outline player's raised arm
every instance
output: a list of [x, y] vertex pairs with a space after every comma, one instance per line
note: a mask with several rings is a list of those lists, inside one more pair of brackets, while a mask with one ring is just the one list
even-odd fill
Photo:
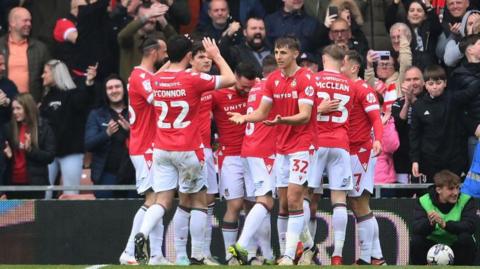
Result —
[[224, 88], [232, 86], [235, 82], [235, 76], [233, 72], [225, 60], [221, 55], [219, 50], [213, 39], [206, 37], [202, 41], [202, 42], [208, 57], [212, 59], [219, 69], [220, 73], [220, 80], [218, 84], [217, 83], [217, 88]]

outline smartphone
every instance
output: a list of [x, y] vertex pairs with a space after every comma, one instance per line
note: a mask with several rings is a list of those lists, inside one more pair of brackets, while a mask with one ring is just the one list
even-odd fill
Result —
[[389, 60], [390, 56], [390, 51], [376, 51], [376, 54], [379, 55], [381, 61], [382, 60]]
[[336, 15], [338, 16], [338, 8], [335, 6], [329, 6], [328, 8], [329, 16]]

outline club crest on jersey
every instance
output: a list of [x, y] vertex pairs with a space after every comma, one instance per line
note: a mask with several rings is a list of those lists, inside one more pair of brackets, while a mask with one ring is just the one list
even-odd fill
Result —
[[305, 91], [305, 94], [310, 97], [314, 95], [314, 88], [311, 86], [307, 86], [304, 91]]
[[275, 83], [276, 88], [279, 84], [279, 80], [275, 80], [274, 85]]
[[372, 93], [368, 93], [366, 97], [367, 102], [370, 103], [374, 103], [376, 102], [376, 98], [374, 94]]
[[296, 79], [294, 79], [291, 84], [291, 87], [296, 87], [297, 84]]

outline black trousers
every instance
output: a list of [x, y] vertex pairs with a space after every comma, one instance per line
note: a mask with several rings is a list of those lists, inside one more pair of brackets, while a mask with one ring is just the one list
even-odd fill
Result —
[[[458, 240], [453, 243], [450, 247], [451, 247], [455, 255], [454, 262], [455, 265], [473, 265], [477, 248], [475, 241], [473, 239], [471, 234], [463, 233], [458, 236]], [[413, 235], [410, 241], [410, 264], [415, 265], [426, 265], [427, 263], [426, 258], [428, 250], [434, 245], [436, 244], [436, 242], [429, 240], [422, 236], [418, 235]]]

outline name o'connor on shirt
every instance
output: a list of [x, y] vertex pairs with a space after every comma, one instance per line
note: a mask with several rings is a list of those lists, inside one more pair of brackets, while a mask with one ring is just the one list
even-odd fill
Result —
[[245, 108], [247, 105], [247, 103], [241, 103], [239, 104], [229, 105], [224, 107], [224, 111], [228, 112], [231, 111], [237, 110], [243, 108]]
[[184, 97], [186, 96], [186, 92], [185, 89], [176, 89], [172, 90], [155, 90], [154, 93], [154, 97], [167, 98], [180, 97]]

